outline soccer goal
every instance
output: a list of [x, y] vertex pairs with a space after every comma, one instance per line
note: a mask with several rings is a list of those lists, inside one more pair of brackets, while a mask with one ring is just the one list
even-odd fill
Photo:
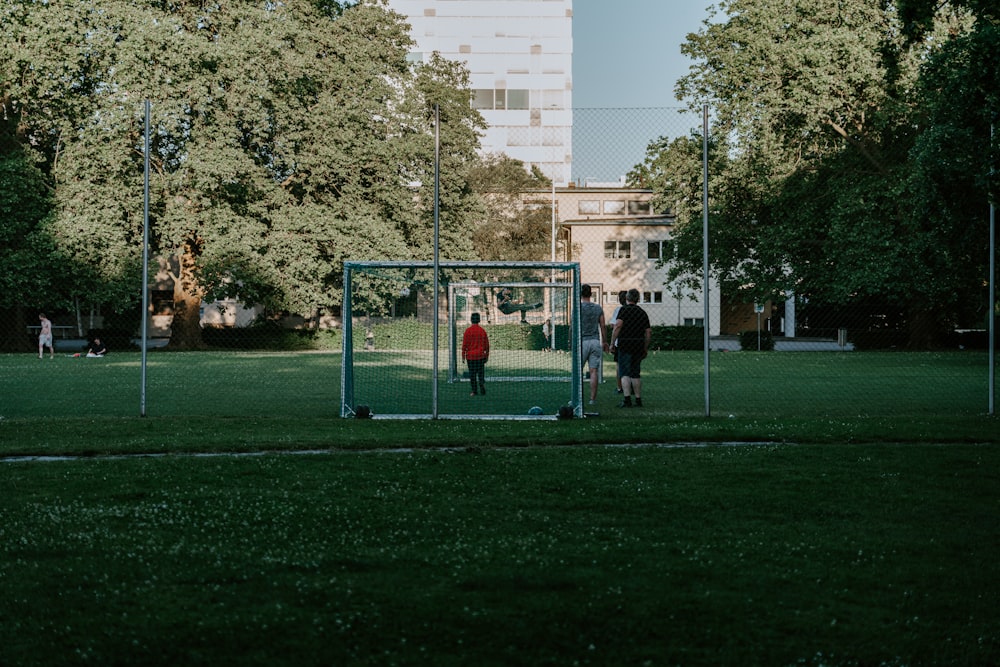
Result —
[[[349, 417], [368, 412], [377, 418], [543, 419], [568, 414], [583, 416], [579, 313], [580, 295], [579, 263], [541, 262], [440, 262], [436, 281], [432, 262], [345, 262], [341, 391], [341, 416]], [[469, 370], [462, 353], [463, 339], [475, 313], [489, 341], [489, 358], [484, 367], [483, 393], [472, 394]]]

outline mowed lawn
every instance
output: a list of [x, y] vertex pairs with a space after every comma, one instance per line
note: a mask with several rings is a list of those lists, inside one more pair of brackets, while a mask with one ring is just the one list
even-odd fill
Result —
[[[0, 418], [13, 419], [28, 417], [132, 417], [144, 409], [147, 416], [280, 417], [336, 417], [340, 415], [341, 354], [324, 352], [210, 352], [170, 353], [156, 351], [149, 353], [144, 387], [140, 355], [135, 352], [114, 353], [103, 359], [74, 358], [64, 355], [42, 359], [30, 354], [0, 355]], [[985, 352], [731, 352], [710, 354], [709, 414], [738, 418], [872, 416], [983, 415], [988, 409], [988, 358]], [[703, 417], [706, 413], [705, 360], [701, 352], [654, 352], [643, 364], [644, 410], [619, 414], [614, 389], [615, 365], [608, 356], [597, 405], [585, 408], [607, 418]], [[376, 352], [358, 355], [355, 383], [355, 400], [371, 405], [377, 415], [401, 412], [430, 413], [433, 390], [430, 355]], [[501, 350], [487, 367], [488, 397], [469, 399], [467, 382], [448, 382], [444, 358], [438, 385], [439, 413], [501, 414], [524, 415], [536, 404], [552, 415], [571, 393], [565, 382], [514, 382], [503, 376], [520, 374], [517, 368], [503, 363]], [[515, 359], [530, 370], [569, 368], [565, 354], [521, 351]]]
[[996, 444], [939, 444], [484, 447], [225, 456], [158, 456], [0, 462], [0, 665], [19, 665], [985, 665], [1000, 664], [1000, 459]]
[[[126, 352], [102, 360], [0, 356], [0, 665], [991, 665], [1000, 663], [1000, 464], [997, 419], [987, 414], [985, 353], [713, 353], [711, 415], [705, 415], [702, 355], [658, 352], [644, 364], [646, 408], [618, 409], [610, 366], [594, 417], [568, 421], [340, 419], [340, 356], [334, 353], [151, 353], [146, 395], [140, 395], [140, 355]], [[488, 394], [507, 411], [536, 400], [523, 390]], [[462, 385], [442, 383], [448, 401], [470, 400]]]
[[[583, 406], [595, 416], [563, 422], [551, 418], [569, 391], [569, 384], [488, 380], [488, 396], [469, 397], [466, 382], [447, 383], [444, 371], [439, 386], [440, 413], [525, 415], [536, 404], [548, 413], [540, 420], [357, 420], [340, 418], [341, 356], [333, 352], [151, 352], [148, 359], [144, 394], [139, 353], [114, 353], [103, 359], [0, 354], [0, 456], [73, 455], [421, 447], [516, 446], [574, 444], [753, 441], [846, 443], [851, 442], [998, 442], [1000, 434], [996, 418], [988, 414], [988, 359], [985, 352], [869, 353], [833, 352], [711, 353], [709, 403], [707, 412], [703, 354], [696, 352], [657, 352], [643, 365], [643, 409], [621, 409], [614, 388], [614, 364], [608, 361], [596, 406]], [[399, 411], [398, 398], [408, 386], [429, 413], [432, 390], [429, 370], [417, 368], [411, 360], [373, 352], [363, 364], [385, 367], [384, 378], [357, 382], [356, 395], [379, 415]], [[552, 363], [553, 353], [539, 353], [538, 364]]]

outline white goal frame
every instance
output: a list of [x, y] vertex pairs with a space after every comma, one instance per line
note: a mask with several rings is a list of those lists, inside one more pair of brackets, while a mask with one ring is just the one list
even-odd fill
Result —
[[[507, 287], [525, 287], [566, 290], [569, 295], [568, 310], [568, 373], [557, 377], [503, 377], [504, 382], [528, 380], [539, 382], [556, 382], [566, 388], [559, 406], [546, 405], [542, 415], [529, 414], [528, 405], [486, 414], [441, 412], [439, 398], [441, 380], [448, 384], [463, 382], [458, 365], [456, 332], [460, 325], [455, 320], [455, 286], [474, 284], [466, 278], [440, 282], [437, 293], [432, 289], [434, 303], [431, 311], [440, 314], [434, 320], [432, 348], [426, 351], [433, 359], [433, 368], [426, 380], [430, 396], [430, 410], [397, 410], [391, 405], [370, 405], [360, 396], [356, 382], [357, 345], [355, 341], [355, 326], [359, 325], [358, 316], [354, 309], [354, 291], [358, 274], [370, 274], [391, 282], [391, 274], [403, 276], [412, 271], [434, 274], [435, 263], [427, 261], [346, 261], [344, 265], [344, 295], [342, 309], [341, 398], [340, 417], [356, 417], [359, 407], [365, 406], [375, 419], [554, 419], [560, 416], [584, 416], [579, 308], [580, 300], [580, 267], [578, 262], [511, 262], [453, 261], [437, 263], [438, 276], [454, 274], [467, 275], [483, 270], [537, 272], [547, 272], [552, 278], [546, 282], [488, 281], [474, 283], [480, 288]], [[438, 368], [438, 357], [447, 354], [447, 367], [442, 373]], [[572, 278], [555, 280], [557, 274]], [[400, 285], [395, 291], [406, 290], [406, 285]], [[443, 345], [442, 335], [447, 336], [447, 344]], [[440, 331], [440, 325], [448, 326], [446, 331]]]

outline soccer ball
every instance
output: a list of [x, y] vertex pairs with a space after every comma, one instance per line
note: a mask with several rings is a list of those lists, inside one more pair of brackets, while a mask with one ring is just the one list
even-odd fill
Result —
[[537, 406], [533, 406], [528, 410], [528, 414], [531, 415], [540, 415], [544, 414], [544, 413], [541, 407]]

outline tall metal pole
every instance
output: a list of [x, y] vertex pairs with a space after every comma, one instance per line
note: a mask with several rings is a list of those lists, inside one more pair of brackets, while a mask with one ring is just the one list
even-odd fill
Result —
[[144, 105], [144, 200], [143, 225], [142, 279], [141, 358], [140, 417], [146, 417], [147, 357], [148, 341], [148, 320], [149, 298], [148, 280], [149, 264], [149, 200], [150, 150], [150, 102], [147, 98]]
[[[557, 213], [556, 190], [555, 179], [553, 176], [551, 190], [551, 260], [554, 264], [556, 260], [556, 255]], [[550, 351], [556, 349], [555, 325], [554, 316], [554, 306], [552, 295], [548, 294], [549, 308], [549, 347]], [[555, 283], [555, 268], [550, 271], [550, 282]]]
[[[997, 319], [996, 306], [996, 265], [995, 196], [996, 192], [988, 191], [990, 199], [989, 230], [989, 284], [988, 313], [988, 362], [989, 366], [988, 377], [989, 394], [988, 403], [988, 415], [995, 415], [995, 324]], [[994, 125], [991, 123], [991, 140], [990, 144], [991, 162], [991, 177], [996, 173], [992, 165], [995, 149], [993, 145], [994, 131]], [[994, 178], [990, 178], [990, 187], [992, 190]]]
[[710, 311], [709, 240], [709, 218], [708, 214], [709, 190], [708, 148], [709, 124], [708, 105], [704, 104], [703, 109], [703, 208], [703, 333], [704, 379], [705, 417], [711, 416], [710, 389]]
[[432, 369], [433, 376], [432, 397], [432, 418], [436, 419], [439, 415], [438, 396], [438, 356], [439, 324], [439, 269], [440, 265], [439, 250], [439, 199], [440, 165], [440, 109], [439, 104], [435, 104], [434, 111], [435, 142], [434, 159], [434, 176], [433, 253], [433, 332]]

